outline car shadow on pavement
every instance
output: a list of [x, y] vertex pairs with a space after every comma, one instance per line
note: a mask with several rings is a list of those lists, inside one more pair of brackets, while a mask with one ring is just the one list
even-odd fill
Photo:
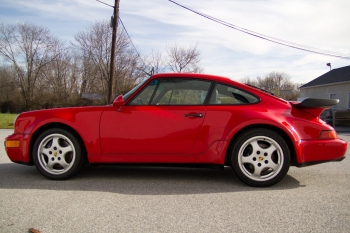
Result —
[[40, 174], [34, 166], [26, 166], [9, 163], [7, 164], [0, 164], [0, 189], [32, 189], [55, 190], [86, 191], [108, 192], [115, 193], [133, 195], [170, 195], [235, 192], [262, 190], [271, 190], [292, 189], [302, 187], [299, 181], [288, 175], [279, 183], [274, 186], [266, 188], [256, 188], [246, 185], [239, 180], [234, 173], [231, 168], [227, 167], [223, 171], [208, 169], [176, 168], [160, 167], [144, 167], [120, 166], [108, 165], [95, 167], [91, 166], [85, 166], [83, 170], [74, 177], [70, 179], [62, 181], [54, 181], [47, 179]]

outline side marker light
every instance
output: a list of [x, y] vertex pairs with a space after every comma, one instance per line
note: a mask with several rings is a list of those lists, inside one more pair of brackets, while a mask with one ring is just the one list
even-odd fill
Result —
[[5, 147], [8, 148], [18, 148], [20, 145], [20, 141], [18, 140], [7, 140], [9, 141], [5, 141]]

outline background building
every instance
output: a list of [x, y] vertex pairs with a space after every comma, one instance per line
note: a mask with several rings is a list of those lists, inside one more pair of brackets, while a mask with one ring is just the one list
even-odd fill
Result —
[[331, 109], [338, 110], [346, 110], [350, 109], [350, 66], [334, 69], [330, 71], [307, 83], [300, 87], [300, 99], [311, 98], [339, 99], [341, 101]]

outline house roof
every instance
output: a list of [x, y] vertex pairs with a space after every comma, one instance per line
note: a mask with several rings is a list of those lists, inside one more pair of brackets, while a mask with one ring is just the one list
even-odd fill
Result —
[[323, 85], [339, 83], [344, 82], [350, 82], [350, 66], [345, 66], [347, 67], [343, 67], [335, 69], [332, 70], [305, 84], [300, 87], [301, 88], [316, 86]]

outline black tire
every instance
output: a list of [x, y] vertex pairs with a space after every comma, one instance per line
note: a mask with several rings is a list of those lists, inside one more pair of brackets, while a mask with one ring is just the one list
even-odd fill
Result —
[[283, 179], [289, 170], [290, 164], [290, 151], [286, 142], [279, 134], [272, 130], [261, 128], [257, 128], [245, 132], [234, 141], [230, 159], [231, 166], [238, 177], [245, 183], [251, 186], [258, 187], [265, 187], [274, 185]]
[[34, 144], [32, 153], [33, 157], [33, 161], [36, 167], [41, 174], [50, 179], [55, 180], [62, 180], [67, 179], [73, 176], [80, 171], [84, 164], [84, 162], [81, 145], [75, 136], [67, 130], [59, 128], [52, 128], [42, 133], [36, 140]]

